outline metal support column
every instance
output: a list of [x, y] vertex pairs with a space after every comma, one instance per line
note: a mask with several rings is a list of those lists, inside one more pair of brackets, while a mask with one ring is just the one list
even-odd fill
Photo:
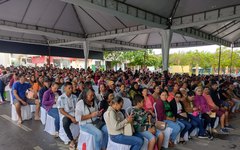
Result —
[[165, 30], [161, 32], [162, 38], [162, 59], [163, 67], [163, 71], [166, 70], [168, 70], [169, 60], [169, 54], [170, 46], [172, 38], [172, 31], [170, 30]]
[[84, 66], [85, 70], [86, 70], [88, 66], [88, 62], [89, 50], [89, 42], [85, 41], [83, 43], [84, 54], [85, 68]]
[[221, 57], [221, 46], [220, 44], [219, 54], [218, 67], [218, 76], [220, 72]]
[[230, 69], [230, 75], [232, 72], [232, 67], [233, 55], [233, 50], [234, 44], [232, 42], [231, 47], [231, 56]]
[[50, 68], [50, 64], [51, 52], [51, 47], [49, 45], [48, 50], [48, 59], [47, 64]]

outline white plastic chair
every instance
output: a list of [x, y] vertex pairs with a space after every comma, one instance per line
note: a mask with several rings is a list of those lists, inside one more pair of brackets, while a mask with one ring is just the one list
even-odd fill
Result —
[[199, 128], [195, 128], [190, 134], [190, 136], [198, 136]]
[[124, 101], [122, 109], [126, 110], [125, 111], [130, 107], [132, 107], [132, 103], [129, 98], [123, 98], [123, 102]]
[[92, 87], [96, 95], [98, 94], [98, 89], [100, 88], [96, 85], [93, 85]]
[[132, 107], [129, 107], [125, 110], [127, 115], [130, 115], [132, 111]]
[[141, 150], [147, 150], [148, 148], [148, 139], [144, 138], [144, 142], [141, 148]]
[[162, 147], [167, 148], [168, 148], [170, 137], [170, 136], [172, 133], [172, 131], [173, 129], [169, 127], [166, 127], [166, 129], [162, 131], [164, 134], [164, 140], [162, 146]]
[[126, 145], [113, 142], [109, 136], [108, 141], [107, 150], [116, 150], [117, 147], [117, 150], [130, 150], [131, 146], [130, 145]]
[[214, 128], [217, 128], [219, 124], [219, 117], [216, 117], [215, 123], [214, 124]]
[[[31, 110], [29, 105], [25, 106], [21, 106], [21, 112], [22, 120], [28, 120], [32, 119], [32, 115]], [[16, 114], [16, 109], [14, 105], [12, 105], [12, 110], [11, 111], [12, 117], [11, 117], [13, 121], [17, 121], [18, 119], [17, 112]]]
[[[65, 132], [63, 127], [63, 123], [62, 120], [64, 116], [60, 114], [59, 113], [60, 117], [60, 126], [59, 135], [60, 139], [65, 143], [63, 144], [67, 144], [71, 141], [70, 140], [67, 136]], [[70, 126], [70, 129], [74, 139], [76, 139], [78, 137], [79, 133], [79, 131], [80, 129], [78, 124], [73, 124], [73, 122]]]
[[78, 139], [78, 144], [77, 148], [78, 150], [82, 150], [83, 148], [84, 143], [86, 146], [86, 150], [94, 150], [95, 148], [94, 138], [93, 135], [90, 134], [84, 131], [80, 130], [80, 135]]
[[30, 105], [30, 108], [32, 113], [36, 111], [36, 105]]
[[47, 111], [42, 107], [40, 107], [40, 119], [42, 124], [45, 125], [47, 117]]
[[46, 122], [45, 126], [44, 131], [52, 135], [55, 135], [55, 126], [54, 121], [55, 123], [55, 118], [54, 118], [47, 114], [46, 117]]

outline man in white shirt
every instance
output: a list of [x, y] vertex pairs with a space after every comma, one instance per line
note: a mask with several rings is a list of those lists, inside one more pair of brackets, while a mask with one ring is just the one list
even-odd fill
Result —
[[69, 146], [71, 147], [69, 148], [74, 148], [75, 146], [75, 142], [72, 135], [70, 128], [71, 123], [77, 124], [78, 123], [75, 118], [75, 110], [77, 101], [77, 97], [76, 96], [72, 94], [72, 88], [73, 90], [72, 83], [70, 82], [66, 82], [64, 86], [65, 93], [61, 95], [58, 99], [58, 107], [61, 114], [62, 115], [64, 116], [62, 120], [63, 124], [64, 131], [66, 132], [67, 136], [70, 140], [71, 141]]

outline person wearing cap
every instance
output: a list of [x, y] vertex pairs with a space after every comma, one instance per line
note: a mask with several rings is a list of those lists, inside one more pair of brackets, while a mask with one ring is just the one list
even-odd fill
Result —
[[234, 90], [233, 91], [236, 96], [240, 98], [240, 88], [239, 83], [235, 82], [233, 83], [234, 87]]
[[86, 82], [91, 82], [91, 85], [95, 85], [95, 83], [91, 76], [92, 75], [88, 75], [86, 78]]
[[43, 87], [40, 89], [39, 93], [40, 105], [42, 104], [42, 101], [44, 93], [45, 92], [47, 91], [50, 85], [50, 80], [46, 77], [45, 77], [43, 83]]
[[116, 94], [117, 96], [118, 90], [117, 92], [116, 87], [114, 81], [110, 80], [109, 82], [108, 80], [108, 85], [109, 89], [113, 90], [115, 96]]
[[[227, 100], [224, 101], [222, 98], [221, 93], [222, 95], [226, 92], [222, 91], [224, 92], [219, 92], [218, 89], [218, 85], [216, 81], [213, 81], [211, 82], [210, 95], [215, 105], [218, 106], [219, 109], [224, 109], [225, 111], [225, 128], [228, 129], [233, 129], [233, 128], [229, 123], [229, 113], [230, 109], [229, 108], [231, 107]], [[220, 98], [219, 96], [220, 94]]]
[[239, 112], [240, 112], [240, 99], [236, 94], [235, 96], [234, 89], [235, 88], [233, 84], [229, 84], [227, 92], [229, 94], [231, 102], [235, 104], [234, 105], [232, 109], [232, 113]]

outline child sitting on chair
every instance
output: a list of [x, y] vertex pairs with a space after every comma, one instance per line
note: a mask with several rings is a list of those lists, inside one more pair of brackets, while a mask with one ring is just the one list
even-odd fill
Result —
[[155, 146], [156, 142], [157, 143], [158, 149], [161, 149], [164, 137], [163, 133], [155, 127], [151, 120], [152, 119], [152, 115], [144, 110], [143, 108], [144, 106], [144, 97], [138, 94], [137, 93], [134, 97], [133, 102], [134, 106], [132, 111], [133, 121], [133, 125], [136, 135], [137, 136], [148, 139], [148, 150], [153, 150]]

